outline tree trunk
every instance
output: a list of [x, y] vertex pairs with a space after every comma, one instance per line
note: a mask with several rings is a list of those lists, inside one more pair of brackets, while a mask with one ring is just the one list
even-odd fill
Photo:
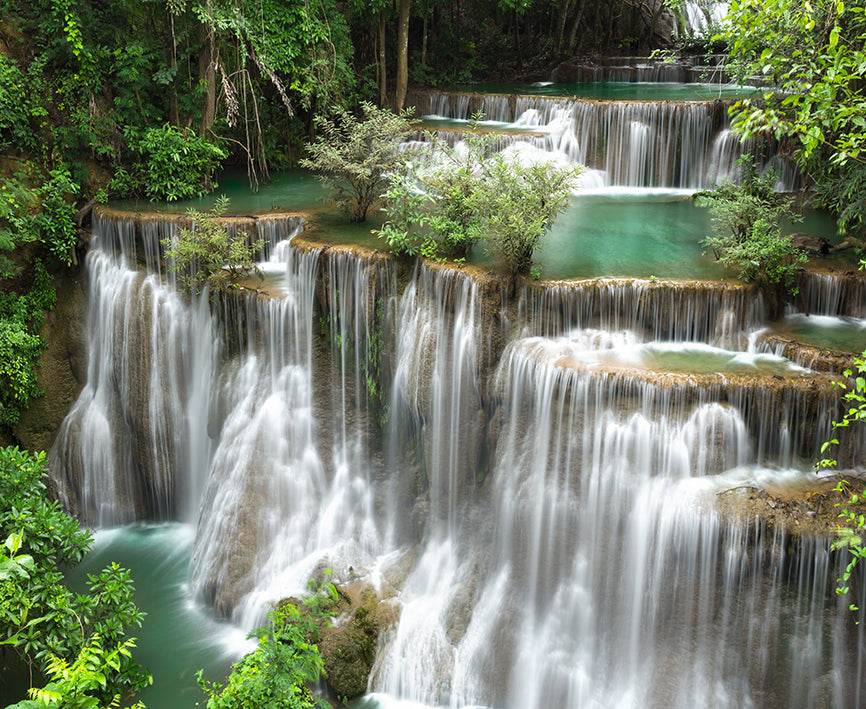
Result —
[[408, 86], [408, 41], [409, 19], [411, 4], [411, 0], [399, 0], [398, 29], [398, 60], [396, 86], [395, 109], [398, 113], [403, 110]]
[[387, 81], [386, 58], [386, 49], [385, 45], [386, 35], [385, 9], [379, 10], [378, 21], [378, 63], [379, 103], [380, 107], [384, 107], [387, 103]]
[[421, 56], [421, 65], [426, 66], [428, 39], [428, 9], [425, 4], [423, 19], [422, 41]]
[[577, 6], [569, 34], [567, 49], [569, 55], [574, 54], [576, 47], [576, 41], [578, 29], [579, 29], [586, 6], [586, 0], [580, 0]]
[[199, 81], [205, 85], [206, 89], [205, 97], [202, 109], [202, 114], [200, 126], [200, 135], [204, 136], [206, 131], [213, 126], [215, 119], [216, 92], [215, 57], [215, 39], [213, 29], [202, 22], [199, 28], [199, 40], [201, 48], [199, 56]]
[[515, 40], [517, 65], [518, 70], [522, 70], [522, 52], [520, 34], [521, 30], [520, 23], [520, 17], [515, 9], [514, 14]]
[[558, 19], [555, 40], [555, 54], [559, 55], [562, 50], [566, 24], [568, 15], [572, 7], [572, 0], [566, 0], [562, 4], [560, 14]]
[[172, 68], [172, 82], [169, 88], [169, 123], [174, 126], [178, 126], [180, 123], [177, 94], [175, 82], [177, 75], [177, 63], [176, 40], [173, 14], [169, 9], [169, 22], [171, 37], [171, 46], [169, 52], [169, 61]]

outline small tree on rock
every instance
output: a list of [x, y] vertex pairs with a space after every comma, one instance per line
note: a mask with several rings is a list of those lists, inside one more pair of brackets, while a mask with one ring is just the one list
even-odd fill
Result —
[[530, 272], [534, 250], [559, 213], [567, 208], [571, 192], [582, 169], [579, 165], [560, 165], [545, 161], [526, 163], [515, 157], [493, 152], [492, 140], [489, 136], [469, 134], [459, 151], [430, 135], [433, 155], [429, 165], [411, 166], [404, 172], [392, 175], [390, 187], [384, 196], [389, 219], [379, 233], [395, 251], [432, 257], [464, 257], [476, 242], [482, 241], [500, 260], [511, 277]]
[[265, 244], [264, 238], [250, 243], [246, 233], [230, 234], [226, 224], [221, 220], [228, 208], [228, 197], [220, 196], [211, 211], [202, 213], [192, 209], [187, 212], [193, 227], [182, 229], [176, 242], [166, 238], [162, 241], [171, 270], [177, 274], [179, 291], [198, 295], [208, 287], [213, 293], [226, 291], [239, 281], [253, 274], [261, 276], [261, 272], [256, 263], [255, 255]]
[[411, 133], [410, 118], [412, 111], [407, 110], [397, 114], [365, 102], [362, 106], [363, 121], [343, 109], [335, 109], [334, 119], [317, 116], [315, 122], [321, 133], [317, 141], [309, 146], [310, 157], [299, 162], [302, 166], [321, 174], [320, 180], [352, 222], [365, 222], [370, 208], [380, 197], [388, 182], [388, 174], [404, 164], [408, 156], [403, 145]]
[[739, 162], [743, 169], [743, 175], [740, 185], [725, 180], [715, 190], [701, 192], [696, 195], [697, 205], [709, 207], [713, 220], [714, 232], [703, 240], [703, 245], [712, 251], [720, 263], [735, 270], [741, 280], [755, 283], [767, 299], [771, 317], [777, 317], [786, 298], [797, 294], [793, 276], [807, 260], [805, 252], [793, 244], [790, 238], [781, 235], [779, 224], [784, 218], [796, 222], [802, 218], [792, 211], [793, 198], [774, 191], [776, 176], [771, 170], [763, 175], [758, 173], [751, 156], [742, 156]]

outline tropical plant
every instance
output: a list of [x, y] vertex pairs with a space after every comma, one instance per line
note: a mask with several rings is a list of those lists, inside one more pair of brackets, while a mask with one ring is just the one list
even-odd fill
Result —
[[21, 411], [27, 407], [29, 400], [42, 394], [38, 379], [37, 370], [40, 354], [48, 346], [39, 333], [44, 312], [52, 308], [56, 300], [56, 294], [51, 277], [40, 262], [35, 262], [33, 269], [33, 277], [30, 290], [21, 296], [13, 292], [0, 294], [0, 427], [10, 427], [18, 422]]
[[217, 199], [215, 206], [209, 212], [199, 212], [192, 208], [188, 212], [192, 227], [181, 229], [176, 241], [168, 237], [162, 241], [170, 267], [177, 275], [179, 289], [184, 293], [201, 294], [206, 288], [213, 292], [223, 292], [233, 287], [241, 280], [253, 274], [261, 276], [261, 272], [256, 263], [256, 254], [264, 247], [265, 239], [250, 242], [245, 232], [230, 234], [228, 227], [222, 219], [228, 209], [228, 197], [222, 196]]
[[771, 134], [788, 144], [801, 167], [818, 183], [818, 201], [838, 214], [840, 232], [845, 233], [853, 227], [861, 233], [866, 222], [866, 208], [862, 189], [866, 164], [866, 97], [862, 90], [863, 69], [866, 64], [866, 13], [862, 4], [835, 0], [816, 0], [804, 3], [797, 0], [733, 0], [723, 34], [729, 43], [730, 59], [728, 68], [738, 83], [754, 83], [757, 78], [764, 88], [759, 98], [744, 98], [731, 108], [733, 129], [746, 138]]
[[[81, 560], [92, 544], [92, 536], [47, 495], [45, 453], [32, 454], [14, 447], [0, 448], [0, 533], [7, 541], [0, 567], [3, 572], [0, 608], [0, 644], [14, 650], [25, 663], [48, 673], [53, 679], [38, 701], [49, 699], [55, 703], [47, 706], [108, 706], [116, 695], [126, 696], [139, 690], [151, 681], [150, 675], [133, 660], [128, 651], [132, 644], [126, 634], [129, 628], [141, 625], [143, 614], [133, 602], [133, 588], [128, 571], [112, 563], [97, 575], [88, 575], [88, 593], [75, 595], [65, 585], [62, 570]], [[91, 670], [103, 676], [95, 684], [79, 685]]]
[[[116, 693], [107, 703], [99, 698], [103, 695], [111, 673], [119, 671], [125, 661], [130, 659], [135, 642], [132, 638], [120, 643], [113, 649], [105, 649], [97, 632], [91, 637], [71, 663], [55, 655], [50, 655], [46, 664], [46, 673], [49, 678], [48, 684], [43, 688], [34, 687], [29, 690], [30, 699], [18, 702], [6, 709], [113, 709], [119, 706], [121, 695]], [[144, 703], [138, 702], [129, 709], [145, 709]]]
[[258, 628], [250, 636], [258, 641], [258, 647], [234, 665], [225, 685], [207, 682], [200, 670], [197, 677], [200, 687], [208, 697], [207, 709], [305, 709], [330, 706], [313, 695], [308, 686], [317, 682], [324, 672], [323, 661], [316, 645], [308, 640], [309, 631], [315, 626], [311, 616], [303, 614], [292, 603], [284, 603], [268, 614], [269, 626]]
[[310, 156], [300, 162], [302, 166], [321, 174], [320, 181], [353, 222], [365, 222], [370, 208], [380, 197], [388, 181], [389, 173], [402, 167], [411, 156], [403, 144], [410, 135], [410, 109], [397, 114], [365, 102], [361, 105], [363, 116], [361, 120], [343, 109], [335, 109], [333, 118], [317, 117], [315, 122], [320, 132], [319, 139], [308, 147]]
[[201, 196], [210, 192], [217, 186], [213, 175], [227, 155], [223, 149], [188, 130], [166, 124], [160, 128], [148, 128], [139, 139], [133, 138], [130, 142], [134, 151], [140, 155], [141, 162], [138, 183], [149, 199], [172, 201]]
[[[407, 163], [403, 171], [392, 173], [389, 189], [383, 195], [388, 220], [378, 233], [397, 252], [436, 258], [465, 258], [475, 243], [481, 241], [499, 257], [510, 276], [529, 272], [534, 250], [559, 213], [565, 209], [582, 168], [575, 165], [559, 165], [543, 162], [525, 164], [518, 158], [508, 160], [502, 153], [493, 153], [493, 137], [469, 132], [458, 149], [431, 135], [427, 136], [431, 149], [426, 161]], [[475, 114], [470, 129], [483, 117]]]
[[769, 300], [770, 313], [773, 318], [779, 313], [781, 304], [787, 296], [797, 295], [793, 276], [807, 260], [805, 253], [794, 245], [790, 239], [781, 235], [779, 224], [783, 220], [796, 221], [801, 218], [792, 211], [793, 198], [776, 192], [773, 186], [777, 178], [773, 170], [760, 174], [751, 156], [742, 156], [739, 162], [742, 169], [741, 180], [738, 184], [726, 179], [715, 190], [698, 193], [695, 198], [699, 206], [707, 207], [712, 215], [714, 232], [701, 241], [705, 248], [712, 250], [721, 264], [735, 270], [738, 278], [747, 282], [754, 282]]

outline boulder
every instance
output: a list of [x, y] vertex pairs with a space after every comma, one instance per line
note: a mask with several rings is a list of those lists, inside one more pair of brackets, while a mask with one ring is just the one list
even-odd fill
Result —
[[805, 251], [810, 254], [823, 256], [830, 252], [831, 248], [830, 242], [825, 238], [815, 234], [799, 232], [789, 235], [792, 245]]

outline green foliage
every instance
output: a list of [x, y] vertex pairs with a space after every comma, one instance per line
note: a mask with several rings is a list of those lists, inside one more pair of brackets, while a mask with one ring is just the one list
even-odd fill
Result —
[[208, 698], [207, 709], [306, 709], [314, 707], [328, 707], [326, 703], [313, 697], [307, 685], [319, 680], [324, 671], [323, 661], [316, 645], [308, 642], [308, 634], [315, 625], [311, 615], [301, 613], [293, 604], [284, 603], [267, 615], [271, 626], [257, 629], [250, 635], [258, 640], [258, 647], [234, 665], [225, 685], [206, 682], [201, 671], [198, 674], [199, 685]]
[[[866, 536], [866, 516], [847, 507], [857, 505], [864, 499], [864, 490], [855, 491], [849, 482], [841, 478], [837, 482], [835, 490], [843, 493], [847, 496], [848, 504], [838, 503], [840, 524], [837, 529], [838, 536], [833, 548], [848, 550], [849, 559], [843, 574], [837, 581], [837, 595], [848, 594], [851, 576], [859, 563], [866, 555], [866, 545], [863, 540]], [[853, 359], [853, 363], [857, 370], [856, 374], [850, 369], [844, 372], [845, 377], [853, 380], [853, 388], [848, 391], [845, 384], [840, 383], [836, 385], [847, 392], [842, 397], [844, 412], [842, 418], [832, 424], [834, 429], [845, 428], [866, 422], [866, 351], [862, 357]], [[824, 458], [817, 463], [817, 470], [834, 467], [838, 464], [834, 458]], [[834, 438], [822, 444], [821, 454], [825, 454], [830, 447], [839, 444], [838, 439]], [[849, 604], [850, 610], [859, 610], [855, 604]]]
[[559, 213], [567, 207], [571, 191], [582, 168], [575, 166], [557, 166], [547, 163], [524, 164], [518, 160], [506, 160], [502, 154], [492, 152], [492, 137], [468, 133], [464, 150], [456, 150], [429, 134], [433, 148], [429, 164], [407, 164], [401, 172], [392, 173], [389, 189], [384, 195], [388, 220], [378, 233], [396, 252], [435, 258], [463, 258], [477, 241], [481, 241], [498, 256], [511, 276], [529, 272], [534, 250]]
[[37, 62], [32, 63], [28, 73], [23, 72], [15, 61], [0, 53], [0, 145], [3, 149], [30, 150], [36, 149], [38, 145], [37, 132], [39, 121], [48, 115], [46, 108], [42, 104], [35, 90], [41, 83], [37, 71], [42, 66]]
[[779, 224], [782, 219], [796, 220], [800, 218], [792, 212], [792, 198], [776, 192], [773, 187], [777, 175], [771, 171], [759, 175], [751, 156], [742, 156], [739, 162], [744, 171], [740, 185], [726, 179], [714, 190], [696, 194], [696, 204], [709, 208], [713, 218], [714, 234], [707, 236], [702, 242], [705, 247], [712, 250], [722, 264], [735, 270], [738, 278], [747, 282], [755, 282], [770, 300], [771, 314], [775, 314], [782, 299], [788, 294], [795, 295], [794, 274], [807, 260], [805, 253], [780, 234]]
[[863, 191], [866, 162], [866, 97], [862, 89], [862, 79], [866, 63], [866, 17], [862, 3], [847, 3], [842, 0], [817, 0], [803, 4], [797, 0], [736, 0], [730, 4], [730, 22], [724, 30], [730, 46], [731, 66], [736, 81], [745, 82], [759, 76], [766, 86], [760, 99], [743, 99], [732, 108], [733, 126], [742, 136], [751, 137], [771, 133], [778, 139], [796, 139], [796, 156], [801, 167], [816, 181], [818, 202], [838, 214], [839, 231], [843, 234], [853, 229], [862, 234], [866, 220]]
[[[81, 649], [72, 663], [51, 654], [45, 667], [50, 682], [43, 688], [30, 688], [29, 693], [31, 698], [12, 705], [7, 709], [113, 709], [118, 706], [122, 696], [116, 693], [107, 704], [98, 697], [107, 687], [109, 675], [121, 669], [123, 662], [131, 659], [131, 650], [136, 646], [132, 637], [110, 650], [104, 649], [100, 636], [96, 632]], [[130, 709], [145, 709], [140, 701]]]
[[207, 288], [214, 292], [223, 292], [235, 286], [238, 281], [252, 274], [262, 275], [256, 263], [255, 255], [264, 245], [264, 239], [248, 243], [246, 233], [230, 234], [226, 224], [221, 220], [228, 207], [228, 197], [221, 196], [211, 211], [202, 213], [192, 208], [188, 213], [193, 228], [183, 228], [175, 242], [168, 238], [162, 241], [170, 267], [178, 275], [178, 286], [181, 291], [198, 295]]
[[[23, 172], [5, 181], [0, 187], [0, 251], [11, 252], [20, 245], [40, 241], [52, 256], [66, 265], [72, 264], [73, 252], [77, 239], [74, 222], [75, 206], [68, 199], [79, 192], [79, 185], [75, 183], [68, 169], [61, 167], [48, 172], [47, 179], [40, 176], [29, 177]], [[0, 254], [0, 279], [17, 275], [18, 270], [5, 255]], [[35, 187], [30, 186], [31, 182], [36, 183]]]
[[[64, 512], [59, 503], [48, 499], [45, 481], [45, 453], [30, 454], [15, 447], [0, 448], [0, 532], [7, 541], [8, 556], [4, 554], [0, 566], [6, 570], [0, 602], [0, 644], [12, 648], [26, 663], [35, 664], [51, 675], [53, 682], [63, 689], [72, 692], [81, 703], [61, 703], [48, 706], [103, 706], [111, 702], [115, 695], [124, 695], [137, 691], [150, 682], [150, 675], [136, 664], [129, 655], [130, 641], [125, 636], [128, 628], [141, 625], [143, 616], [132, 600], [133, 587], [127, 571], [113, 563], [98, 575], [89, 575], [89, 593], [75, 595], [64, 584], [62, 569], [80, 561], [92, 544], [91, 532], [81, 529], [77, 521]], [[105, 679], [85, 691], [99, 703], [86, 703], [76, 679], [96, 666]], [[63, 684], [74, 679], [77, 684]]]
[[220, 147], [198, 136], [191, 131], [166, 124], [162, 127], [146, 129], [140, 139], [130, 140], [132, 149], [142, 157], [136, 184], [139, 191], [143, 191], [149, 199], [171, 201], [203, 196], [215, 188], [214, 174], [227, 155]]
[[485, 175], [485, 187], [480, 192], [476, 202], [481, 218], [481, 228], [493, 253], [499, 256], [509, 274], [514, 275], [529, 273], [534, 250], [557, 216], [567, 208], [571, 192], [582, 169], [573, 165], [564, 166], [538, 162], [526, 165], [516, 161], [508, 161], [499, 153], [492, 157]]
[[410, 156], [401, 146], [410, 134], [410, 110], [397, 114], [365, 102], [362, 106], [363, 120], [342, 109], [335, 109], [333, 119], [317, 116], [316, 125], [320, 132], [319, 140], [309, 146], [310, 157], [301, 161], [301, 165], [321, 174], [320, 180], [352, 222], [364, 222], [370, 208], [380, 197], [388, 181], [388, 173], [402, 166]]
[[43, 392], [39, 386], [36, 369], [41, 352], [47, 345], [39, 333], [44, 311], [53, 308], [57, 296], [51, 277], [39, 261], [34, 267], [34, 276], [30, 291], [23, 295], [8, 293], [0, 294], [0, 427], [8, 427], [17, 423], [21, 412], [27, 406], [29, 399], [40, 396]]
[[[431, 149], [427, 162], [407, 162], [402, 169], [391, 173], [389, 188], [383, 195], [388, 220], [379, 232], [380, 238], [384, 238], [395, 252], [434, 258], [464, 258], [481, 236], [479, 215], [476, 204], [488, 156], [492, 148], [492, 139], [489, 135], [467, 133], [462, 151], [453, 148], [434, 134], [427, 132], [426, 137]], [[475, 116], [470, 128], [481, 118], [480, 114]]]
[[866, 164], [851, 160], [846, 166], [826, 172], [815, 187], [814, 196], [816, 204], [833, 212], [837, 217], [838, 232], [842, 235], [852, 234], [862, 239], [866, 234]]
[[838, 165], [858, 158], [866, 142], [866, 100], [861, 87], [866, 58], [866, 22], [863, 5], [839, 0], [816, 0], [806, 3], [795, 0], [735, 0], [731, 3], [725, 32], [737, 79], [746, 79], [758, 75], [770, 82], [760, 100], [743, 99], [734, 106], [734, 125], [745, 137], [771, 131], [779, 138], [797, 136], [802, 144], [801, 156], [805, 161], [817, 151], [824, 151], [831, 162]]

